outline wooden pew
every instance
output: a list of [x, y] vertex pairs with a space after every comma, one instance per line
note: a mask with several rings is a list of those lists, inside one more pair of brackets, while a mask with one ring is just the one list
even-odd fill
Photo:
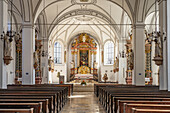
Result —
[[165, 110], [170, 110], [170, 105], [166, 105], [156, 104], [124, 104], [125, 108], [124, 109], [125, 112], [123, 113], [132, 113], [132, 108], [141, 109], [152, 109]]
[[151, 109], [137, 109], [133, 108], [133, 113], [170, 113], [170, 110], [165, 110]]
[[19, 91], [20, 92], [16, 91], [18, 92], [13, 93], [15, 92], [8, 92], [7, 94], [7, 92], [3, 94], [0, 93], [0, 96], [16, 96], [14, 95], [19, 96], [23, 96], [28, 97], [26, 96], [31, 96], [31, 98], [34, 97], [38, 98], [39, 96], [41, 98], [42, 95], [43, 97], [46, 96], [51, 96], [51, 100], [53, 101], [52, 104], [52, 106], [49, 106], [52, 108], [50, 112], [56, 112], [57, 111], [58, 113], [59, 109], [58, 108], [57, 109], [58, 105], [56, 101], [57, 99], [57, 97], [55, 93], [52, 93], [48, 92], [50, 93], [42, 92], [35, 92], [37, 93], [33, 92], [25, 92], [21, 91], [23, 92]]
[[0, 103], [0, 109], [9, 109], [7, 108], [12, 109], [17, 109], [18, 107], [18, 109], [22, 108], [25, 109], [30, 108], [34, 108], [33, 113], [42, 113], [42, 103], [40, 102], [38, 103]]
[[[124, 95], [128, 96], [132, 95], [131, 96], [137, 95], [140, 96], [138, 95], [142, 96], [140, 97], [150, 95], [152, 98], [151, 94], [152, 95], [156, 98], [157, 97], [163, 97], [167, 95], [169, 93], [162, 91], [161, 93], [157, 88], [156, 86], [155, 91], [153, 89], [153, 92], [149, 92], [152, 91], [150, 90], [154, 88], [150, 87], [146, 87], [146, 90], [145, 87], [131, 87], [129, 88], [127, 87], [128, 90], [123, 91], [124, 87], [114, 88], [109, 88], [111, 87], [107, 88], [100, 88], [100, 90], [105, 89], [106, 91], [98, 91], [100, 92], [99, 98], [103, 99], [99, 101], [102, 101], [102, 105], [104, 102], [104, 106], [108, 111], [108, 113], [110, 109], [112, 113], [113, 112], [113, 108], [112, 110], [113, 107], [110, 106], [113, 106], [113, 102], [112, 98], [116, 95], [120, 95], [124, 96]], [[112, 107], [110, 108], [106, 108], [108, 107]], [[105, 95], [105, 92], [107, 93]], [[160, 94], [159, 95], [159, 96], [156, 95]], [[110, 97], [108, 96], [109, 94], [110, 96]], [[103, 93], [103, 92], [104, 92], [104, 95]], [[129, 90], [130, 89], [132, 90]]]
[[18, 88], [25, 87], [23, 88], [30, 87], [68, 87], [68, 95], [71, 96], [73, 92], [73, 84], [42, 84], [28, 85], [17, 85], [13, 84], [15, 85], [8, 85], [7, 88], [10, 89]]
[[170, 105], [170, 101], [131, 101], [133, 100], [128, 101], [122, 100], [117, 101], [119, 102], [119, 106], [118, 111], [119, 113], [123, 113], [124, 109], [124, 104], [152, 104], [165, 105]]
[[49, 91], [47, 92], [51, 91], [55, 91], [59, 94], [57, 94], [58, 99], [56, 100], [60, 100], [56, 103], [59, 103], [59, 109], [61, 109], [63, 107], [67, 100], [68, 95], [66, 94], [68, 94], [68, 90], [67, 87], [34, 87], [33, 84], [31, 88], [31, 86], [27, 87], [28, 86], [24, 87], [26, 86], [22, 87], [22, 86], [17, 88], [9, 89], [7, 90], [16, 90], [14, 91], [18, 90], [31, 91]]
[[[116, 101], [113, 99], [120, 97], [118, 96], [122, 97], [131, 98], [137, 96], [135, 97], [140, 97], [140, 98], [144, 97], [145, 98], [144, 101], [148, 96], [153, 99], [153, 97], [155, 98], [159, 98], [163, 97], [170, 98], [170, 96], [168, 96], [169, 92], [165, 91], [159, 91], [158, 87], [153, 87], [151, 86], [147, 87], [139, 86], [141, 87], [131, 86], [122, 86], [116, 85], [118, 86], [110, 87], [100, 87], [99, 90], [99, 97], [101, 102], [104, 106], [106, 108], [107, 112], [109, 112], [113, 113], [113, 108], [115, 112], [116, 113], [117, 111], [117, 101]], [[151, 91], [152, 89], [152, 93]]]
[[34, 95], [24, 95], [26, 94], [22, 95], [16, 95], [18, 94], [14, 95], [0, 95], [0, 99], [4, 100], [7, 99], [12, 99], [10, 100], [15, 99], [24, 99], [25, 101], [30, 100], [44, 99], [49, 100], [48, 103], [48, 110], [50, 113], [53, 112], [53, 96], [48, 96]]
[[58, 113], [64, 105], [67, 99], [68, 93], [68, 87], [65, 87], [60, 85], [61, 87], [48, 86], [46, 85], [42, 87], [38, 86], [34, 87], [36, 86], [31, 86], [27, 87], [17, 86], [16, 88], [5, 90], [0, 90], [0, 96], [2, 96], [2, 95], [7, 97], [16, 95], [17, 96], [24, 96], [22, 97], [27, 96], [25, 97], [30, 96], [37, 96], [35, 97], [44, 96], [51, 96], [54, 97], [50, 100], [53, 100], [53, 107], [50, 107], [51, 103], [50, 105], [49, 103], [49, 108], [50, 108], [49, 111], [51, 112], [55, 112], [53, 113], [57, 112]]
[[20, 99], [13, 99], [15, 98], [9, 99], [10, 98], [6, 99], [0, 99], [0, 103], [37, 103], [42, 102], [42, 112], [44, 113], [48, 113], [49, 112], [48, 107], [48, 99], [22, 99], [24, 98]]
[[27, 92], [28, 93], [37, 93], [37, 91], [39, 91], [38, 93], [43, 93], [50, 94], [48, 93], [54, 94], [56, 93], [57, 98], [53, 97], [55, 98], [54, 100], [56, 101], [52, 102], [56, 105], [56, 103], [58, 107], [56, 108], [59, 108], [61, 111], [61, 109], [64, 105], [66, 103], [67, 95], [68, 92], [66, 91], [68, 91], [66, 87], [59, 87], [61, 88], [55, 87], [48, 87], [50, 88], [42, 87], [32, 87], [30, 88], [19, 88], [15, 89], [1, 90], [0, 91], [7, 92], [9, 93], [11, 91], [12, 94], [14, 92], [12, 91], [23, 93]]
[[34, 108], [26, 109], [11, 109], [7, 108], [9, 109], [0, 109], [0, 113], [33, 113]]
[[[123, 100], [127, 100], [140, 101], [170, 101], [170, 98], [161, 98], [147, 97], [114, 97], [114, 102], [117, 103], [119, 102], [117, 101]], [[118, 106], [117, 104], [116, 104], [110, 108], [110, 112], [112, 112], [113, 113], [113, 112], [117, 113], [118, 108], [117, 110]]]

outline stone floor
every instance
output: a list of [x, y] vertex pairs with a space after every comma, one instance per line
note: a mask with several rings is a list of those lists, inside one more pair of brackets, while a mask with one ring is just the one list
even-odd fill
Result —
[[101, 104], [99, 102], [97, 98], [94, 94], [94, 92], [74, 92], [72, 96], [70, 97], [69, 98], [67, 103], [64, 107], [62, 111], [59, 113], [106, 113], [103, 108]]

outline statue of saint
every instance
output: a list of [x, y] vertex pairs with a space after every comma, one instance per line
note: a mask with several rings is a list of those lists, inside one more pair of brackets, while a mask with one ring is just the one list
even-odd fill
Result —
[[4, 56], [11, 56], [11, 52], [12, 48], [11, 50], [11, 44], [6, 34], [4, 37], [5, 46], [4, 50], [4, 54], [5, 52]]
[[94, 62], [94, 68], [97, 69], [97, 66], [98, 64], [95, 60]]
[[72, 60], [71, 64], [71, 68], [74, 68], [74, 61]]
[[119, 68], [119, 58], [116, 57], [116, 68]]
[[86, 36], [84, 35], [82, 39], [83, 42], [86, 42]]
[[161, 44], [158, 42], [156, 42], [155, 45], [155, 57], [161, 57]]
[[51, 57], [48, 59], [48, 64], [51, 69], [52, 67], [52, 65], [53, 61]]

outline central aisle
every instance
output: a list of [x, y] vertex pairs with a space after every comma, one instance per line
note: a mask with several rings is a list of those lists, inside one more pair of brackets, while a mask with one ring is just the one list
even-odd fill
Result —
[[97, 98], [94, 94], [94, 92], [74, 92], [72, 96], [70, 97], [69, 98], [67, 104], [66, 104], [61, 112], [62, 113], [106, 113], [102, 106], [102, 104], [101, 106]]

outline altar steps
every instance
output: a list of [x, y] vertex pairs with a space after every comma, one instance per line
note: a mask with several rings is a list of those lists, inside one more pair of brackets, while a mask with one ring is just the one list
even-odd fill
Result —
[[94, 92], [94, 84], [88, 83], [86, 84], [88, 85], [84, 85], [84, 86], [80, 84], [74, 84], [73, 91], [76, 92]]
[[69, 83], [73, 83], [73, 91], [76, 92], [94, 92], [94, 84], [97, 83], [99, 83], [93, 80], [84, 80], [86, 83], [86, 85], [84, 86], [81, 85], [81, 83], [83, 80], [75, 80]]

